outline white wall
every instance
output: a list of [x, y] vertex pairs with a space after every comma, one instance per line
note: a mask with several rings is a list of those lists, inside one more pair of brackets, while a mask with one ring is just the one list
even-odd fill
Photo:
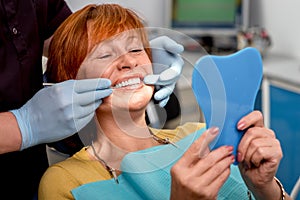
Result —
[[133, 10], [138, 13], [141, 17], [147, 20], [149, 26], [156, 27], [163, 27], [165, 26], [166, 12], [164, 11], [166, 2], [165, 0], [65, 0], [73, 11], [77, 10], [89, 3], [93, 3], [97, 4], [102, 3], [117, 3], [121, 5], [129, 8]]
[[[251, 6], [251, 16], [250, 25], [259, 25], [265, 28], [270, 34], [272, 41], [272, 45], [269, 51], [272, 52], [294, 57], [300, 60], [300, 11], [300, 0], [250, 0]], [[166, 4], [167, 5], [166, 0], [66, 0], [73, 11], [78, 9], [89, 3], [109, 3], [114, 2], [133, 9], [146, 19], [149, 23], [149, 26], [165, 27], [166, 23], [165, 19], [167, 14]]]
[[290, 56], [300, 60], [300, 4], [300, 0], [250, 0], [253, 5], [251, 10], [252, 14], [252, 24], [258, 24], [266, 28], [269, 33], [271, 37], [273, 42], [270, 52], [272, 52]]

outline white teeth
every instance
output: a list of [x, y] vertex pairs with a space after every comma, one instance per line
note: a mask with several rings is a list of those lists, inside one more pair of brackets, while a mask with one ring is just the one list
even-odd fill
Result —
[[115, 88], [119, 88], [127, 86], [136, 84], [140, 84], [141, 80], [140, 82], [140, 78], [131, 78], [133, 79], [129, 79], [127, 80], [122, 82], [115, 85]]

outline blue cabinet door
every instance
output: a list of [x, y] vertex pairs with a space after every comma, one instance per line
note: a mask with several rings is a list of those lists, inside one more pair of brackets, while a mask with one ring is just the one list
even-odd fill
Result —
[[[291, 192], [297, 180], [300, 175], [300, 94], [281, 88], [270, 85], [270, 126], [275, 132], [278, 139], [280, 140], [284, 156], [278, 169], [277, 176], [281, 181], [285, 187], [286, 191], [289, 193]], [[299, 194], [297, 200], [300, 200]]]

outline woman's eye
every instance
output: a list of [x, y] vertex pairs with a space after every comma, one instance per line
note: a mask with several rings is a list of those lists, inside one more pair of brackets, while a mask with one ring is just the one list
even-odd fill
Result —
[[136, 48], [129, 51], [132, 53], [138, 53], [144, 50], [140, 48]]
[[110, 57], [112, 55], [109, 54], [106, 54], [98, 56], [98, 59], [105, 59]]

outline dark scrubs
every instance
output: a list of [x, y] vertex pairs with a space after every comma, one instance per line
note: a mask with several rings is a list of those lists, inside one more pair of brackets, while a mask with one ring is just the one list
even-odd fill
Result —
[[[71, 13], [64, 0], [0, 0], [0, 111], [6, 111], [20, 107], [30, 99], [38, 90], [42, 88], [42, 54], [44, 41], [51, 36], [56, 29]], [[48, 166], [46, 154], [45, 145], [39, 145], [19, 152], [14, 152], [0, 155], [0, 179], [1, 183], [0, 192], [0, 199], [18, 199], [22, 200], [31, 199], [36, 195], [40, 178]]]

